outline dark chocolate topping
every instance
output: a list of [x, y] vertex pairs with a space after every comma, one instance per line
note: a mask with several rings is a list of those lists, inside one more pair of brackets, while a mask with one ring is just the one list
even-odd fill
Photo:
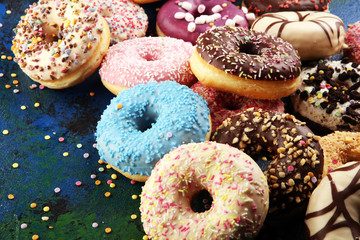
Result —
[[264, 172], [267, 177], [270, 190], [270, 211], [281, 210], [289, 210], [298, 207], [303, 201], [307, 200], [318, 183], [323, 171], [323, 152], [318, 142], [319, 137], [313, 134], [305, 124], [289, 114], [282, 114], [274, 112], [256, 111], [249, 109], [248, 110], [230, 119], [226, 119], [213, 135], [211, 139], [217, 142], [228, 144], [241, 150], [252, 156], [264, 156], [264, 154], [269, 158], [274, 160], [269, 164], [268, 169]]
[[217, 27], [210, 30], [199, 36], [196, 47], [199, 54], [204, 60], [217, 68], [231, 74], [248, 79], [259, 80], [281, 81], [292, 80], [299, 76], [301, 64], [297, 51], [291, 45], [280, 38], [274, 37], [268, 34], [258, 32], [242, 28], [228, 27]]
[[[346, 227], [350, 228], [353, 239], [359, 239], [360, 235], [360, 227], [359, 218], [357, 222], [352, 218], [345, 204], [345, 200], [350, 196], [356, 192], [360, 190], [360, 181], [359, 183], [360, 175], [360, 162], [354, 162], [353, 164], [343, 167], [338, 168], [334, 170], [326, 176], [329, 180], [331, 187], [331, 195], [333, 200], [331, 204], [318, 211], [307, 214], [305, 219], [310, 219], [319, 216], [324, 215], [335, 209], [334, 213], [321, 230], [312, 236], [309, 237], [310, 240], [320, 239], [324, 239], [327, 233], [335, 230], [342, 227]], [[337, 188], [332, 176], [333, 172], [342, 172], [349, 171], [355, 169], [355, 167], [359, 169], [352, 180], [348, 183], [350, 184], [340, 191]], [[343, 222], [336, 221], [341, 214], [345, 219]]]
[[332, 0], [260, 0], [262, 1], [256, 0], [244, 0], [244, 2], [249, 11], [253, 12], [257, 15], [261, 15], [265, 13], [271, 12], [290, 11], [323, 11], [328, 9], [328, 3]]
[[[312, 69], [304, 69], [304, 72], [309, 71], [308, 75], [306, 77], [303, 81], [302, 88], [295, 92], [295, 94], [300, 94], [300, 99], [311, 103], [315, 106], [319, 106], [325, 110], [329, 114], [336, 110], [336, 115], [342, 119], [344, 123], [336, 128], [340, 130], [350, 130], [353, 128], [359, 129], [360, 119], [360, 112], [357, 110], [360, 103], [360, 68], [358, 64], [353, 64], [345, 59], [342, 62], [338, 61], [320, 61], [318, 65], [315, 67], [315, 71], [310, 71]], [[309, 87], [313, 87], [313, 91], [309, 92]]]

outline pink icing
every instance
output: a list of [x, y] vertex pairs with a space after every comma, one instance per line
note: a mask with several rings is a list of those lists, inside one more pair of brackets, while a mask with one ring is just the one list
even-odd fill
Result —
[[182, 39], [185, 41], [195, 44], [197, 37], [202, 33], [214, 26], [223, 26], [228, 25], [248, 28], [248, 24], [244, 12], [238, 7], [226, 0], [213, 0], [209, 1], [201, 0], [188, 0], [184, 1], [174, 0], [169, 0], [159, 10], [157, 17], [157, 24], [161, 31], [167, 36]]
[[124, 41], [110, 47], [105, 57], [99, 70], [100, 75], [102, 80], [112, 84], [124, 87], [132, 87], [139, 84], [146, 83], [150, 81], [160, 81], [171, 80], [186, 85], [190, 85], [194, 82], [195, 78], [190, 68], [189, 59], [193, 51], [193, 46], [189, 43], [184, 42], [183, 40], [166, 37], [145, 37], [141, 38], [136, 38]]
[[193, 91], [203, 97], [207, 101], [210, 111], [212, 126], [212, 132], [215, 132], [216, 128], [219, 127], [226, 118], [230, 118], [247, 109], [253, 107], [256, 109], [262, 109], [266, 111], [276, 111], [284, 114], [284, 103], [280, 99], [272, 100], [261, 100], [248, 98], [230, 93], [219, 91], [205, 86], [200, 82], [198, 82], [192, 86]]

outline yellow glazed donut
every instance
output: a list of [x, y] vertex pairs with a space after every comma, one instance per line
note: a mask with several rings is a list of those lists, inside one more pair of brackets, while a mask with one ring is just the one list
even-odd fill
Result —
[[340, 53], [345, 41], [345, 29], [343, 21], [337, 16], [326, 12], [304, 11], [286, 11], [284, 12], [269, 13], [261, 15], [252, 25], [250, 29], [257, 31], [265, 32], [274, 36], [283, 38], [286, 41], [293, 45], [293, 47], [297, 50], [301, 60], [308, 60], [324, 58]]
[[[190, 143], [179, 147], [163, 157], [154, 168], [151, 175], [143, 187], [141, 198], [141, 218], [145, 231], [151, 239], [191, 239], [195, 240], [205, 239], [209, 240], [232, 239], [251, 239], [255, 237], [260, 229], [267, 214], [269, 201], [267, 181], [259, 166], [247, 155], [241, 151], [227, 145], [210, 142]], [[203, 212], [195, 212], [191, 207], [192, 200], [203, 190], [208, 191], [213, 199], [210, 209]]]
[[59, 89], [66, 88], [77, 84], [83, 81], [95, 71], [100, 64], [109, 46], [110, 40], [110, 33], [107, 21], [95, 11], [90, 11], [91, 8], [76, 1], [64, 0], [57, 0], [53, 1], [45, 0], [40, 0], [39, 2], [32, 5], [25, 11], [26, 15], [22, 17], [15, 30], [16, 34], [13, 40], [12, 50], [15, 55], [15, 60], [26, 74], [33, 80], [50, 88]]

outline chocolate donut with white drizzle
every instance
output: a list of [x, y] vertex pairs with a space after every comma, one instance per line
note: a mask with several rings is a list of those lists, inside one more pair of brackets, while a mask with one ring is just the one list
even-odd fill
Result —
[[337, 16], [327, 12], [303, 11], [298, 12], [284, 11], [285, 12], [269, 13], [265, 14], [256, 19], [254, 23], [252, 24], [251, 29], [257, 31], [265, 32], [274, 36], [280, 37], [292, 44], [299, 54], [301, 60], [310, 60], [324, 58], [340, 53], [341, 49], [343, 48], [346, 34], [343, 21]]

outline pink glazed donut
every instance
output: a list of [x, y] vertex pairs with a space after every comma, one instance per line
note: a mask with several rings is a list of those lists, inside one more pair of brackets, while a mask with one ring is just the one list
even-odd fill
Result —
[[246, 16], [242, 10], [233, 4], [226, 0], [213, 0], [209, 1], [199, 0], [168, 0], [158, 11], [156, 28], [158, 36], [168, 36], [180, 39], [195, 44], [196, 40], [200, 34], [211, 28], [213, 26], [234, 26], [248, 28], [248, 24]]
[[360, 21], [359, 21], [355, 23], [347, 30], [346, 35], [345, 42], [349, 47], [347, 50], [347, 52], [352, 59], [357, 62], [360, 63]]
[[272, 100], [265, 100], [253, 99], [237, 95], [232, 93], [220, 91], [205, 86], [200, 82], [198, 82], [192, 86], [193, 91], [203, 97], [205, 101], [207, 101], [210, 112], [212, 128], [212, 132], [215, 132], [217, 128], [221, 125], [223, 121], [236, 115], [244, 111], [249, 108], [262, 109], [266, 111], [275, 111], [280, 113], [284, 113], [284, 103], [280, 99]]
[[105, 87], [116, 95], [121, 91], [139, 84], [143, 84], [152, 81], [163, 81], [167, 80], [174, 81], [184, 85], [190, 86], [195, 82], [195, 77], [192, 72], [188, 61], [193, 51], [193, 47], [191, 43], [184, 42], [183, 40], [167, 37], [145, 37], [141, 38], [136, 38], [124, 41], [110, 47], [105, 57], [99, 70], [100, 77]]

